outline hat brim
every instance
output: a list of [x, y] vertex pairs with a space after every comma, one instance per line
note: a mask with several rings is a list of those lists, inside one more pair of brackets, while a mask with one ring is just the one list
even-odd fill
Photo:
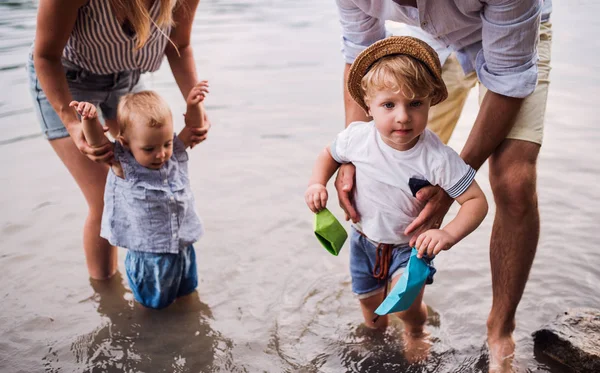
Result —
[[423, 41], [414, 37], [404, 36], [392, 36], [374, 43], [359, 54], [353, 63], [350, 69], [347, 82], [347, 88], [352, 98], [368, 113], [368, 108], [364, 100], [361, 85], [362, 78], [363, 78], [375, 62], [384, 57], [394, 55], [406, 55], [414, 58], [423, 63], [435, 79], [439, 81], [441, 87], [432, 96], [431, 107], [446, 99], [448, 95], [446, 87], [442, 79], [441, 72], [441, 65], [437, 54], [433, 48]]

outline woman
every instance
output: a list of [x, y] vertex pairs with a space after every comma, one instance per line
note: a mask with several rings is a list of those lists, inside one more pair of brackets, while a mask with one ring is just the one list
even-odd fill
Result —
[[[39, 4], [35, 41], [28, 65], [31, 91], [42, 129], [54, 150], [68, 169], [83, 193], [89, 208], [84, 227], [84, 247], [89, 274], [93, 279], [107, 279], [117, 271], [117, 249], [99, 236], [103, 204], [103, 192], [110, 161], [113, 155], [109, 145], [93, 148], [84, 139], [81, 123], [74, 109], [69, 107], [71, 100], [87, 101], [99, 106], [109, 130], [116, 131], [116, 109], [119, 98], [130, 91], [140, 90], [139, 78], [141, 73], [157, 71], [165, 54], [184, 99], [198, 81], [190, 39], [193, 20], [199, 0], [41, 0]], [[194, 131], [193, 143], [197, 144], [206, 138], [210, 124], [206, 119], [204, 127]]]

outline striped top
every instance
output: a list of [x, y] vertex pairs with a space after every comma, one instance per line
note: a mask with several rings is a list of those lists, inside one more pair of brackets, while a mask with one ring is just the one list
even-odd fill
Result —
[[[108, 0], [89, 0], [87, 4], [80, 8], [75, 25], [63, 51], [63, 58], [90, 72], [97, 74], [109, 74], [134, 70], [139, 70], [143, 73], [156, 71], [160, 67], [168, 40], [166, 36], [170, 34], [170, 26], [163, 28], [162, 32], [151, 22], [149, 39], [141, 49], [136, 50], [137, 37], [128, 35], [123, 29], [113, 11]], [[155, 0], [149, 11], [153, 20], [157, 20], [160, 10], [160, 0]]]

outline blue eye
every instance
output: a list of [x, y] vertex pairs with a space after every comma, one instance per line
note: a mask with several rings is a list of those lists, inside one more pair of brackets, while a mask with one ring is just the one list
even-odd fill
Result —
[[390, 102], [387, 102], [382, 104], [382, 106], [385, 108], [390, 109], [394, 108], [394, 103]]
[[410, 103], [410, 106], [413, 107], [419, 107], [423, 104], [422, 103], [421, 101], [414, 101]]

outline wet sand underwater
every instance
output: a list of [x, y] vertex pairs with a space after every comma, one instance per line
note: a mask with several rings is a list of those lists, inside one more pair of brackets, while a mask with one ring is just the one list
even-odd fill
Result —
[[[6, 160], [0, 175], [0, 372], [486, 372], [485, 324], [492, 299], [488, 249], [494, 206], [480, 228], [457, 246], [436, 258], [436, 281], [426, 289], [425, 300], [430, 307], [428, 326], [433, 342], [429, 359], [423, 364], [408, 365], [402, 352], [401, 325], [397, 322], [382, 336], [361, 328], [362, 315], [351, 291], [347, 247], [335, 258], [320, 247], [312, 232], [312, 216], [302, 198], [316, 154], [343, 128], [340, 28], [334, 1], [204, 1], [200, 4], [192, 37], [199, 74], [210, 81], [211, 92], [205, 103], [213, 125], [207, 141], [190, 152], [190, 180], [207, 233], [196, 245], [200, 284], [195, 295], [158, 313], [136, 306], [123, 276], [106, 283], [89, 281], [81, 245], [81, 232], [87, 208], [81, 193], [46, 141], [39, 134], [24, 66], [34, 33], [36, 2], [0, 3], [0, 159]], [[596, 149], [599, 143], [600, 47], [599, 3], [589, 0], [572, 2], [554, 1], [552, 68], [544, 145], [540, 154], [538, 187], [542, 229], [538, 251], [517, 316], [515, 365], [520, 372], [566, 372], [534, 350], [531, 333], [569, 307], [600, 307], [600, 254], [596, 236], [600, 226], [600, 156]], [[156, 90], [172, 104], [177, 129], [183, 125], [184, 102], [165, 61], [159, 72], [143, 77], [147, 87]], [[477, 111], [476, 96], [472, 95], [450, 144], [460, 151]], [[476, 178], [492, 203], [485, 165]], [[340, 218], [342, 214], [331, 185], [329, 208]], [[125, 251], [118, 252], [122, 274]]]

